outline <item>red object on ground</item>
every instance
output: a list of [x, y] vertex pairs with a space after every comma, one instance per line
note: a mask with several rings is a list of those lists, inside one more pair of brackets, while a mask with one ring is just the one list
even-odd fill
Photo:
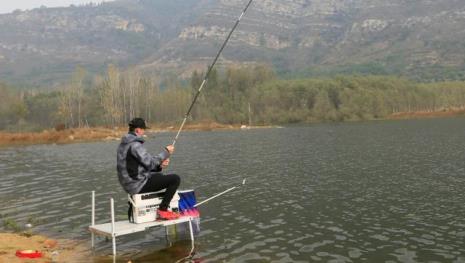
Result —
[[16, 252], [16, 256], [20, 258], [38, 258], [42, 257], [42, 253], [40, 251], [34, 250], [17, 250]]

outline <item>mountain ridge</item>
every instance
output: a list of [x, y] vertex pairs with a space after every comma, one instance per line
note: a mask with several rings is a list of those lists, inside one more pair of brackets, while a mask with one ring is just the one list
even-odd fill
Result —
[[[264, 0], [253, 2], [221, 56], [218, 66], [258, 63], [271, 64], [280, 72], [304, 76], [314, 76], [339, 73], [390, 74], [416, 78], [420, 80], [465, 79], [465, 2], [457, 0], [445, 0], [440, 2], [429, 0], [406, 1], [402, 0], [383, 1], [379, 0]], [[148, 73], [157, 75], [166, 72], [176, 72], [187, 77], [192, 70], [206, 68], [245, 5], [245, 0], [216, 1], [208, 0], [174, 0], [169, 2], [158, 0], [121, 0], [102, 4], [63, 8], [43, 8], [0, 15], [0, 80], [39, 86], [44, 85], [55, 85], [68, 77], [78, 65], [95, 73], [104, 72], [108, 64], [117, 64], [124, 68], [132, 65]]]

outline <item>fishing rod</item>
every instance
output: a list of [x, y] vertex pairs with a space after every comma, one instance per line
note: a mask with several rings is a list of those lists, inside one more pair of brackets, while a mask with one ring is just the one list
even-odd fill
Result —
[[227, 193], [235, 189], [244, 185], [245, 185], [246, 181], [246, 179], [243, 179], [242, 184], [232, 187], [224, 191], [204, 200], [203, 201], [198, 203], [193, 206], [196, 207], [197, 207], [209, 201]]
[[194, 105], [201, 91], [208, 80], [208, 78], [211, 72], [219, 57], [237, 26], [253, 0], [249, 0], [249, 1], [243, 10], [241, 14], [235, 23], [221, 47], [217, 54], [212, 63], [209, 67], [201, 84], [195, 95], [193, 100], [186, 113], [182, 123], [174, 139], [172, 144], [173, 146], [175, 145], [180, 134], [185, 124]]

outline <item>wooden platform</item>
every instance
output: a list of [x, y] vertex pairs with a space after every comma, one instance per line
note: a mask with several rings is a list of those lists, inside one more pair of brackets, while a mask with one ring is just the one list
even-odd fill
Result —
[[144, 223], [137, 224], [128, 222], [128, 220], [115, 222], [114, 225], [114, 231], [112, 231], [112, 222], [108, 223], [90, 226], [89, 225], [89, 230], [94, 233], [100, 235], [111, 237], [114, 235], [116, 237], [134, 233], [145, 231], [151, 228], [156, 227], [173, 225], [187, 222], [188, 223], [193, 219], [187, 215], [186, 217], [182, 217], [178, 219], [161, 221], [156, 221]]
[[93, 249], [95, 244], [94, 235], [98, 235], [110, 237], [112, 240], [112, 252], [115, 262], [116, 256], [116, 237], [130, 234], [145, 231], [151, 228], [158, 227], [165, 227], [172, 225], [184, 223], [188, 223], [189, 227], [190, 236], [191, 242], [191, 251], [189, 255], [193, 254], [194, 248], [194, 236], [192, 223], [195, 217], [188, 216], [184, 216], [177, 219], [172, 220], [160, 221], [156, 221], [138, 224], [127, 221], [121, 221], [115, 222], [114, 209], [114, 199], [112, 198], [110, 199], [110, 203], [111, 221], [108, 223], [95, 225], [95, 191], [92, 191], [92, 206], [91, 225], [89, 226], [89, 230], [91, 233], [91, 245]]

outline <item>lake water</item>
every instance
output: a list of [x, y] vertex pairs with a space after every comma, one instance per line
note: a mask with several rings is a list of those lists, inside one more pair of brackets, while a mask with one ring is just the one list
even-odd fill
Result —
[[[243, 178], [247, 178], [247, 185], [205, 204], [201, 209], [201, 230], [196, 239], [196, 260], [204, 262], [465, 262], [465, 118], [345, 123], [240, 131], [182, 132], [168, 172], [180, 173], [182, 179], [181, 189], [196, 189], [197, 198], [201, 200], [241, 183]], [[115, 197], [117, 220], [126, 219], [126, 196], [117, 181], [115, 163], [118, 141], [61, 145], [43, 145], [0, 149], [0, 185], [1, 217], [15, 219], [20, 225], [33, 221], [35, 232], [52, 236], [81, 240], [90, 246], [90, 234], [86, 231], [90, 221], [90, 199], [92, 190], [97, 191], [97, 223], [107, 222], [109, 218], [109, 197]], [[118, 238], [117, 243], [120, 262], [173, 262], [187, 255], [190, 249], [190, 242], [182, 239], [171, 244], [165, 240], [164, 229]], [[146, 148], [153, 153], [158, 153], [162, 146], [171, 143], [174, 133], [159, 133], [147, 139]], [[111, 243], [99, 239], [93, 262], [110, 262], [106, 255], [111, 254]]]

